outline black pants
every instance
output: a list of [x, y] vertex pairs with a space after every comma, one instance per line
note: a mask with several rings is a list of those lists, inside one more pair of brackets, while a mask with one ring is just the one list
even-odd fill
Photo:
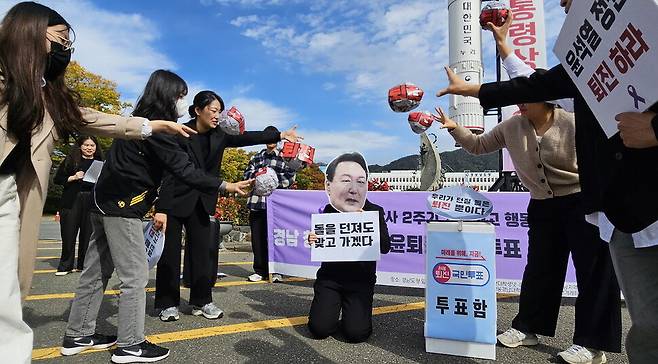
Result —
[[60, 230], [62, 241], [62, 248], [60, 261], [57, 270], [60, 271], [70, 271], [74, 268], [76, 237], [78, 240], [78, 256], [76, 268], [82, 271], [84, 264], [84, 260], [91, 234], [91, 223], [89, 217], [91, 205], [91, 192], [87, 192], [83, 191], [78, 193], [71, 209], [62, 209], [60, 212]]
[[529, 239], [528, 255], [521, 288], [519, 311], [511, 326], [520, 331], [548, 336], [554, 336], [556, 328], [569, 254], [571, 253], [575, 269], [579, 293], [575, 305], [575, 331], [572, 343], [590, 348], [611, 352], [621, 352], [621, 321], [620, 290], [615, 275], [607, 243], [599, 239], [597, 228], [585, 221], [581, 201], [580, 193], [544, 200], [531, 200], [528, 207]]
[[249, 215], [249, 219], [251, 231], [251, 235], [252, 249], [254, 257], [254, 261], [253, 266], [254, 272], [266, 278], [269, 274], [268, 259], [267, 225], [267, 217], [266, 210], [260, 210], [256, 211], [252, 210]]
[[346, 284], [324, 279], [317, 279], [314, 284], [314, 297], [310, 309], [308, 327], [311, 333], [318, 339], [323, 339], [337, 332], [339, 328], [339, 315], [342, 310], [342, 319], [340, 323], [344, 337], [347, 341], [355, 343], [366, 341], [372, 333], [372, 309], [374, 290], [374, 283], [367, 282], [360, 284], [352, 282]]
[[186, 252], [190, 258], [190, 304], [196, 306], [202, 306], [212, 301], [212, 287], [214, 281], [211, 276], [212, 264], [216, 265], [217, 261], [211, 262], [212, 253], [209, 216], [203, 209], [199, 202], [190, 216], [184, 218], [168, 215], [164, 249], [157, 266], [156, 281], [155, 308], [162, 309], [180, 305], [181, 241], [182, 229], [185, 225], [186, 233]]

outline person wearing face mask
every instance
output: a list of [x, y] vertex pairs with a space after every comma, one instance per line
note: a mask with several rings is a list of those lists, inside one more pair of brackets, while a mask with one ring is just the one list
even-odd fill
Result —
[[79, 107], [79, 99], [64, 83], [64, 74], [73, 50], [72, 29], [68, 22], [54, 10], [33, 2], [21, 2], [12, 7], [3, 18], [0, 27], [0, 237], [0, 252], [4, 258], [0, 268], [0, 343], [0, 356], [6, 362], [21, 363], [30, 362], [32, 344], [32, 330], [22, 321], [21, 298], [28, 295], [33, 274], [39, 230], [39, 223], [47, 193], [52, 153], [56, 142], [78, 133], [128, 139], [144, 139], [155, 133], [186, 133], [186, 128], [173, 122], [104, 114], [91, 109]]
[[[170, 351], [145, 340], [144, 329], [146, 297], [145, 288], [149, 279], [149, 273], [141, 218], [152, 208], [164, 171], [206, 194], [215, 194], [218, 190], [243, 194], [243, 189], [250, 185], [251, 181], [228, 183], [196, 167], [173, 136], [155, 135], [143, 141], [114, 140], [93, 193], [93, 205], [91, 219], [93, 232], [85, 260], [85, 264], [71, 308], [66, 331], [60, 352], [64, 355], [74, 355], [91, 348], [106, 348], [116, 343], [118, 347], [114, 352], [111, 359], [113, 363], [152, 362], [166, 358]], [[142, 95], [136, 105], [133, 115], [148, 118], [175, 119], [183, 116], [180, 100], [187, 94], [187, 85], [179, 76], [169, 71], [157, 70], [151, 75]], [[95, 333], [96, 320], [108, 281], [115, 269], [120, 282], [118, 325], [118, 336]], [[154, 217], [155, 228], [166, 231], [167, 215], [157, 212]]]
[[[247, 206], [249, 210], [249, 220], [250, 224], [252, 249], [254, 257], [254, 261], [253, 265], [254, 273], [248, 277], [248, 281], [255, 282], [264, 280], [269, 274], [268, 255], [267, 228], [266, 197], [257, 195], [253, 189], [247, 201]], [[244, 173], [244, 179], [254, 179], [261, 168], [267, 167], [272, 169], [277, 175], [279, 183], [278, 188], [289, 188], [295, 181], [296, 169], [287, 163], [283, 158], [278, 155], [277, 143], [268, 143], [266, 148], [252, 156]], [[278, 129], [273, 126], [269, 126], [264, 129], [264, 132], [272, 132], [277, 133]], [[282, 277], [278, 274], [273, 274], [271, 278], [273, 282], [281, 281]]]
[[[323, 262], [317, 273], [314, 285], [314, 295], [309, 314], [308, 329], [316, 339], [323, 339], [336, 333], [340, 328], [347, 342], [357, 343], [366, 341], [372, 333], [372, 307], [376, 277], [376, 261], [365, 261], [361, 262]], [[360, 153], [346, 153], [337, 157], [327, 166], [325, 186], [330, 202], [324, 209], [323, 213], [357, 212], [364, 211], [377, 211], [379, 216], [380, 250], [381, 254], [387, 254], [390, 249], [390, 238], [385, 219], [385, 210], [380, 206], [372, 203], [366, 199], [368, 174], [366, 161]], [[308, 238], [309, 244], [314, 244], [317, 240], [315, 233], [310, 233]]]
[[[165, 173], [160, 191], [160, 196], [156, 204], [156, 212], [167, 214], [167, 226], [164, 249], [157, 266], [155, 304], [162, 322], [179, 320], [180, 290], [181, 240], [182, 226], [186, 229], [186, 252], [189, 256], [191, 286], [189, 303], [193, 306], [192, 314], [210, 319], [216, 319], [223, 316], [223, 312], [212, 301], [213, 267], [218, 263], [208, 251], [216, 251], [218, 242], [211, 241], [209, 216], [214, 214], [219, 192], [208, 193], [195, 189], [183, 180], [177, 179], [170, 173]], [[256, 132], [248, 131], [238, 135], [227, 134], [221, 128], [217, 127], [220, 114], [225, 108], [222, 98], [213, 91], [201, 91], [194, 98], [194, 102], [188, 109], [191, 119], [186, 125], [198, 132], [189, 139], [179, 138], [180, 147], [186, 151], [196, 168], [203, 169], [209, 174], [219, 178], [224, 150], [228, 147], [241, 147], [265, 143], [276, 143], [283, 139], [295, 142], [300, 138], [294, 128], [280, 133], [275, 130]]]
[[79, 239], [77, 263], [76, 267], [77, 271], [82, 271], [86, 251], [91, 233], [91, 226], [89, 218], [89, 213], [91, 206], [91, 194], [94, 184], [83, 180], [84, 176], [94, 160], [104, 161], [102, 150], [95, 137], [82, 136], [77, 139], [74, 147], [64, 161], [60, 165], [52, 181], [64, 187], [60, 203], [60, 226], [62, 241], [62, 249], [60, 261], [55, 275], [62, 276], [74, 271], [75, 245], [79, 231]]

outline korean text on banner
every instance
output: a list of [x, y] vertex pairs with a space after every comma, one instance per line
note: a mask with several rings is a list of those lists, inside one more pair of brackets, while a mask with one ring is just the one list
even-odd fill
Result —
[[358, 261], [378, 261], [380, 257], [379, 214], [376, 210], [367, 212], [316, 214], [311, 215], [311, 226], [318, 240], [311, 246], [311, 261], [317, 262]]
[[658, 74], [655, 69], [655, 61], [658, 56], [658, 34], [655, 30], [655, 20], [658, 16], [658, 1], [632, 1], [626, 0], [604, 1], [590, 1], [574, 1], [555, 45], [554, 52], [570, 76], [596, 117], [607, 136], [610, 137], [617, 133], [616, 115], [622, 112], [635, 111], [639, 112], [644, 111], [658, 100]]
[[155, 229], [153, 221], [150, 221], [144, 228], [145, 246], [149, 269], [154, 268], [161, 256], [163, 251], [165, 239], [165, 235], [163, 229]]
[[462, 226], [456, 222], [433, 222], [427, 224], [426, 285], [426, 308], [425, 325], [426, 351], [430, 352], [490, 359], [495, 359], [496, 330], [495, 233], [493, 224], [480, 222], [464, 222]]

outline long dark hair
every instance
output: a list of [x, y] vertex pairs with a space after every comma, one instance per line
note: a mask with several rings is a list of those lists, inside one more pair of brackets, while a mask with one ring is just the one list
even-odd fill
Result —
[[8, 106], [7, 114], [8, 134], [20, 142], [29, 143], [33, 132], [39, 130], [42, 126], [45, 113], [48, 112], [53, 119], [57, 133], [60, 138], [66, 138], [86, 124], [79, 109], [79, 95], [67, 87], [64, 81], [64, 74], [59, 75], [56, 79], [48, 81], [42, 88], [42, 82], [47, 63], [46, 33], [50, 15], [55, 11], [45, 6], [32, 2], [22, 2], [11, 8], [0, 24], [0, 71], [4, 79], [0, 99], [0, 104]]
[[82, 158], [81, 146], [88, 140], [92, 140], [96, 145], [96, 149], [94, 154], [93, 159], [101, 161], [105, 160], [102, 148], [95, 137], [91, 136], [84, 135], [77, 138], [74, 146], [69, 153], [65, 161], [67, 170], [76, 172], [81, 162]]
[[132, 115], [146, 118], [152, 120], [167, 120], [174, 121], [178, 119], [176, 104], [177, 99], [187, 94], [188, 90], [187, 85], [183, 79], [171, 71], [163, 70], [155, 70], [151, 75], [139, 100], [138, 101]]
[[226, 108], [223, 99], [219, 95], [212, 91], [208, 90], [204, 90], [196, 94], [194, 98], [193, 103], [189, 108], [188, 111], [192, 119], [196, 119], [197, 115], [195, 110], [196, 108], [203, 109], [212, 102], [216, 100], [220, 103], [220, 111], [222, 111]]

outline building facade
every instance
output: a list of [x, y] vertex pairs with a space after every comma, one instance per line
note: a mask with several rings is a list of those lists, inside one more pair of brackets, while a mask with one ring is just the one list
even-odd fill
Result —
[[[491, 171], [477, 172], [465, 171], [463, 172], [448, 172], [443, 175], [443, 187], [449, 187], [457, 185], [467, 185], [478, 191], [488, 191], [491, 186], [495, 183], [499, 176], [498, 171]], [[393, 170], [388, 172], [369, 173], [370, 180], [376, 179], [382, 182], [386, 181], [392, 190], [397, 191], [420, 190], [420, 178], [421, 172], [418, 170]]]

